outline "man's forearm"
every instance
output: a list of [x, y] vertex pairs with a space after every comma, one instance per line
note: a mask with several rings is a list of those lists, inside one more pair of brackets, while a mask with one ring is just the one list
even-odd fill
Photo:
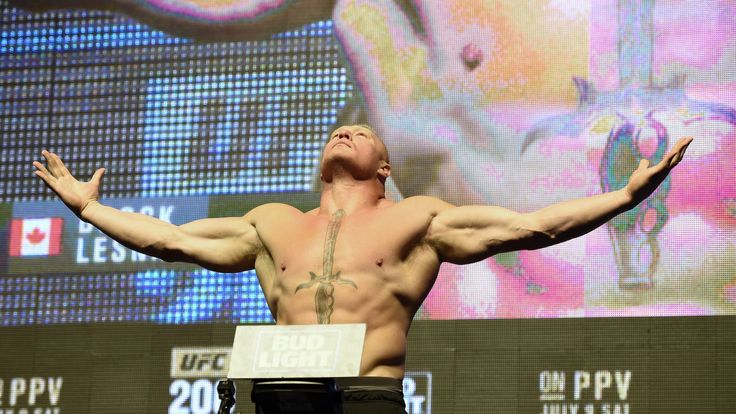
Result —
[[567, 201], [552, 205], [527, 215], [530, 225], [535, 233], [545, 235], [536, 248], [558, 243], [580, 236], [591, 231], [605, 223], [617, 215], [630, 209], [636, 205], [629, 193], [624, 189], [584, 198]]
[[121, 211], [94, 201], [85, 207], [81, 214], [82, 219], [90, 223], [116, 241], [133, 250], [163, 259], [168, 261], [169, 253], [167, 246], [167, 241], [171, 241], [175, 236], [177, 227], [172, 224], [144, 214]]

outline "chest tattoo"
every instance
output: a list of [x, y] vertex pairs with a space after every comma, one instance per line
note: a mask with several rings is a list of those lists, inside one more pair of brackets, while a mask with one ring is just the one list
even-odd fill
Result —
[[313, 272], [309, 272], [310, 276], [310, 280], [300, 284], [295, 288], [295, 293], [302, 289], [310, 288], [316, 284], [317, 288], [315, 294], [315, 310], [317, 314], [319, 324], [329, 324], [334, 308], [334, 283], [340, 284], [349, 285], [357, 289], [357, 285], [352, 281], [340, 278], [340, 271], [333, 273], [334, 255], [334, 251], [338, 234], [342, 219], [345, 215], [345, 211], [341, 209], [334, 213], [328, 224], [325, 239], [323, 251], [323, 267], [322, 274], [318, 275]]

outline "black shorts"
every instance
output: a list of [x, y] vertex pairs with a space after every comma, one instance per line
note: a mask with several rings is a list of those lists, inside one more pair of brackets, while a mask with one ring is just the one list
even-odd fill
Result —
[[371, 413], [382, 414], [406, 414], [402, 381], [393, 378], [379, 377], [357, 377], [353, 378], [340, 378], [336, 379], [339, 386], [344, 392], [343, 414], [367, 414]]
[[[342, 406], [343, 414], [406, 414], [403, 396], [403, 385], [401, 380], [384, 377], [352, 377], [348, 378], [335, 378], [335, 384], [342, 392], [344, 397]], [[258, 388], [258, 400], [263, 404], [259, 406], [258, 412], [266, 413], [281, 412], [282, 404], [290, 404], [293, 412], [312, 412], [317, 409], [315, 405], [324, 404], [310, 399], [297, 391], [306, 383], [299, 381], [267, 381], [258, 381], [254, 386], [254, 391]], [[274, 402], [275, 392], [282, 395], [279, 403]], [[293, 395], [292, 399], [285, 395]], [[311, 384], [319, 384], [319, 381]]]

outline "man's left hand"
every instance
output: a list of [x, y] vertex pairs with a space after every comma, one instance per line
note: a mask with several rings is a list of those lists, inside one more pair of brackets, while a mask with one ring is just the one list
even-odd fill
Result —
[[638, 167], [631, 175], [625, 190], [636, 205], [648, 197], [666, 178], [669, 173], [682, 159], [687, 148], [694, 138], [690, 137], [682, 137], [675, 145], [663, 158], [659, 163], [652, 167], [649, 167], [650, 163], [646, 158], [641, 160]]

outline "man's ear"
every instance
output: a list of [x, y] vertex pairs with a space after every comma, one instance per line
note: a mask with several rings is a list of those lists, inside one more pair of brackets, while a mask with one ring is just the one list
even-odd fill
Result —
[[383, 181], [385, 181], [391, 174], [391, 168], [390, 164], [385, 161], [382, 160], [378, 170], [377, 173], [382, 180]]

